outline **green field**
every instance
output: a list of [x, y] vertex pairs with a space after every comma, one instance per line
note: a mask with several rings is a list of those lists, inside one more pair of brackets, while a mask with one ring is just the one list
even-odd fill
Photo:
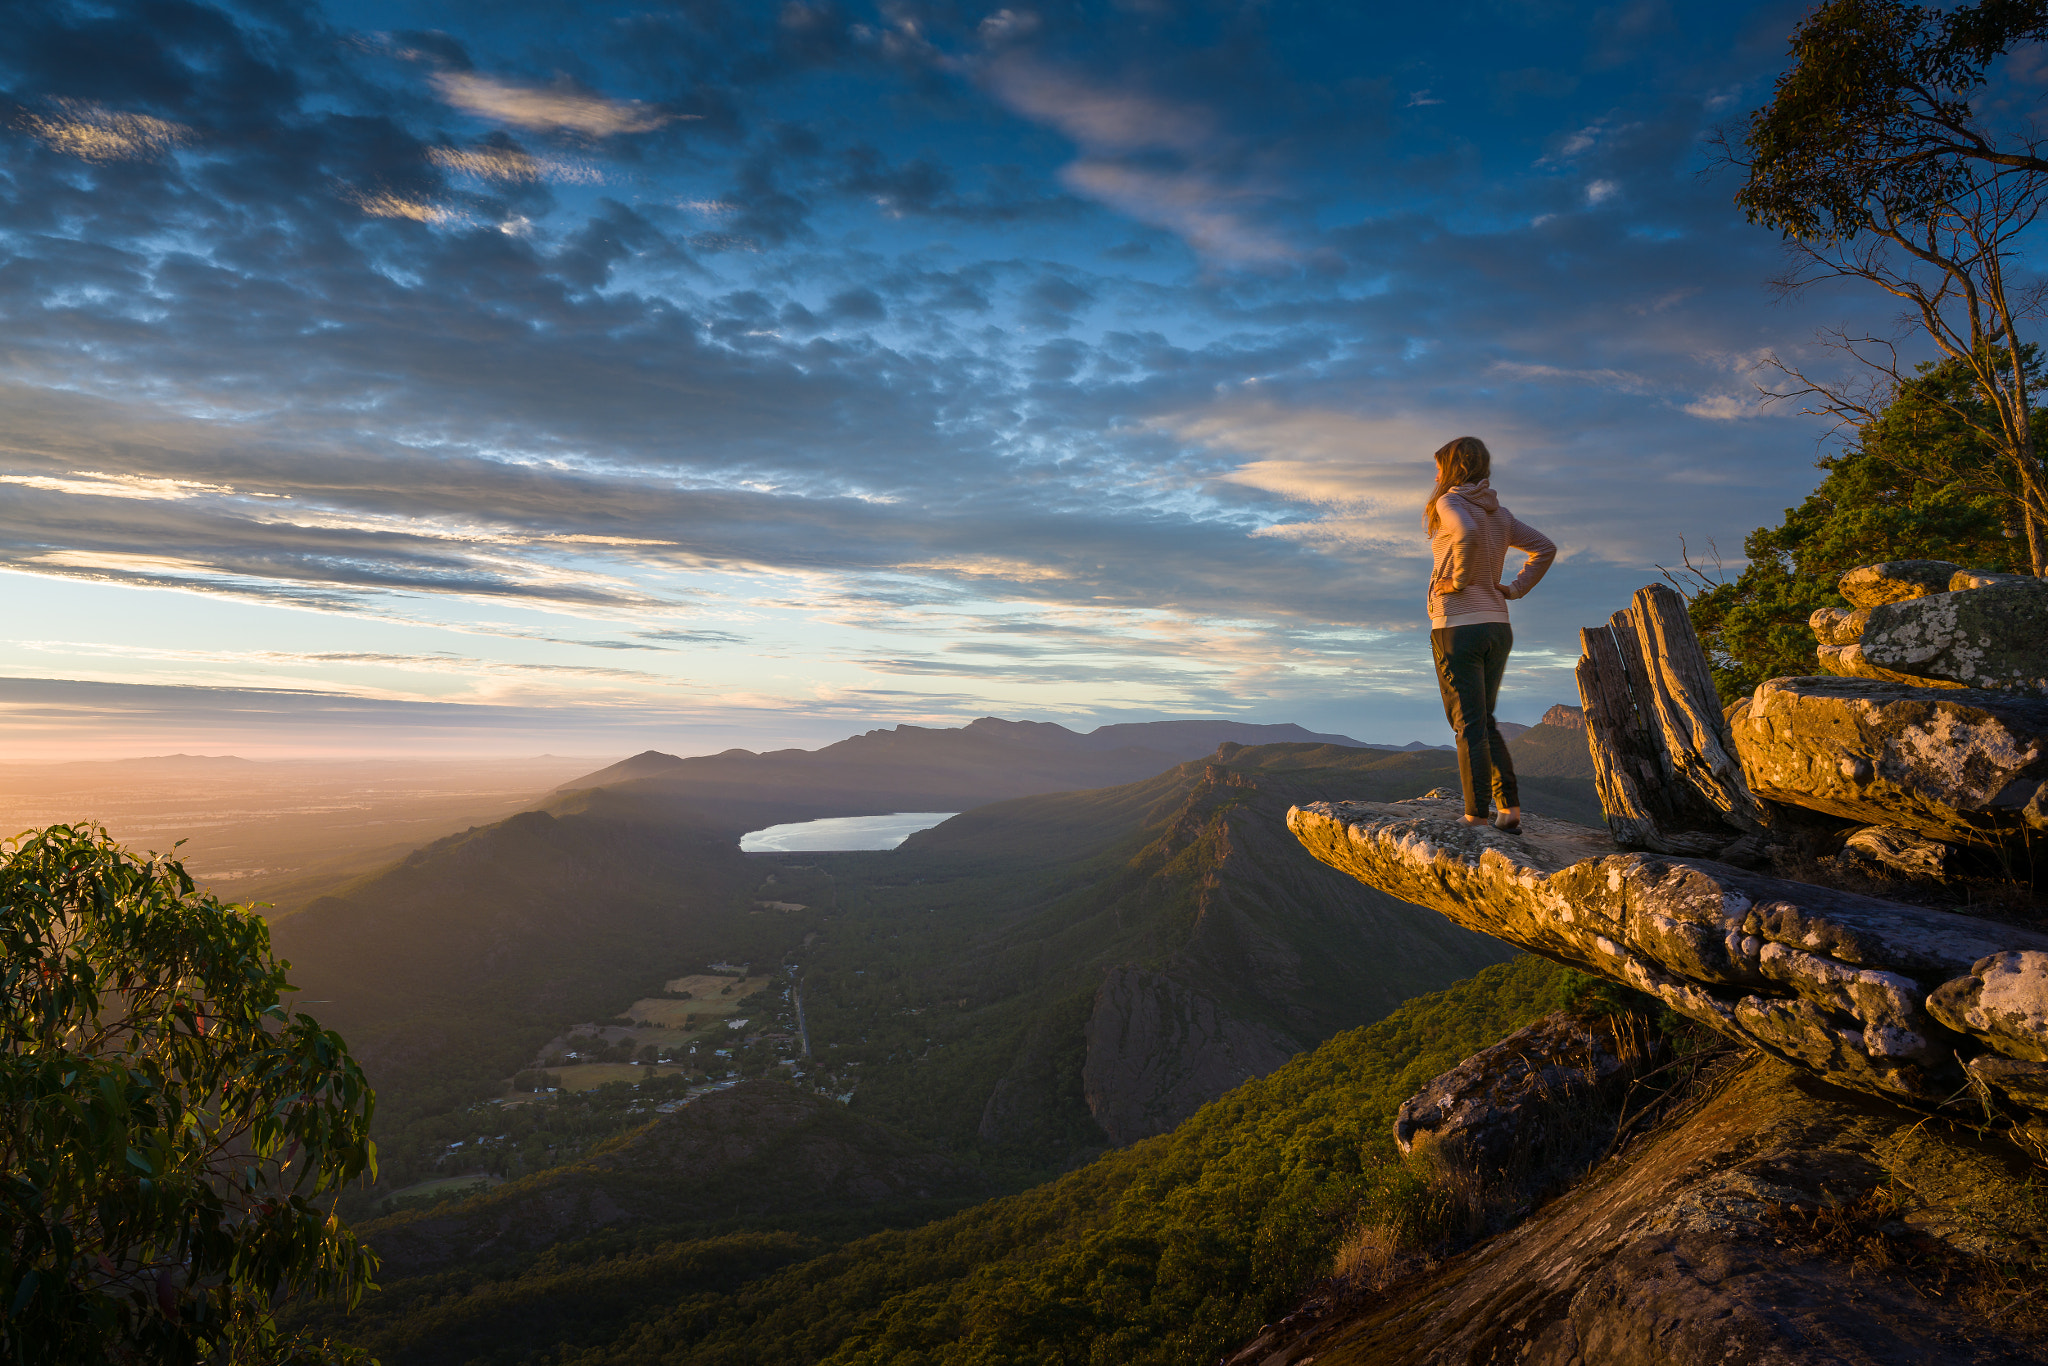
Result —
[[501, 1184], [502, 1178], [489, 1174], [473, 1173], [469, 1175], [429, 1179], [394, 1192], [389, 1198], [394, 1201], [435, 1195], [461, 1187], [473, 1187], [479, 1190]]
[[572, 1092], [586, 1091], [613, 1081], [637, 1082], [652, 1076], [668, 1076], [683, 1073], [684, 1068], [620, 1063], [600, 1063], [596, 1064], [575, 1064], [549, 1070], [561, 1078], [560, 1090]]

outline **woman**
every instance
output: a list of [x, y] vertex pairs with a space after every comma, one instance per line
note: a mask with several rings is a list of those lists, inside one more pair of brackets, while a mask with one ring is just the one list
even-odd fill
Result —
[[[1428, 598], [1432, 650], [1447, 718], [1454, 731], [1467, 825], [1486, 823], [1490, 795], [1498, 812], [1493, 825], [1510, 833], [1519, 831], [1521, 812], [1511, 756], [1492, 714], [1513, 640], [1506, 601], [1524, 597], [1545, 574], [1557, 551], [1552, 541], [1514, 517], [1489, 486], [1490, 454], [1481, 440], [1466, 435], [1448, 443], [1435, 453], [1437, 476], [1423, 519], [1432, 544], [1433, 568]], [[1509, 547], [1529, 551], [1529, 558], [1512, 584], [1499, 582]]]

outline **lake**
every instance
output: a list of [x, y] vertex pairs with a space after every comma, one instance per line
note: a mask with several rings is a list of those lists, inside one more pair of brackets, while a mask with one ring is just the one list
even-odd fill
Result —
[[938, 825], [956, 813], [934, 812], [908, 812], [882, 815], [829, 818], [770, 826], [744, 835], [739, 843], [742, 852], [822, 852], [892, 850], [911, 834]]

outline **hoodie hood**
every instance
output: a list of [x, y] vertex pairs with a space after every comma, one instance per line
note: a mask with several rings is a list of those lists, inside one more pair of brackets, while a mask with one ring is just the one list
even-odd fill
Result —
[[1497, 493], [1492, 489], [1487, 481], [1483, 480], [1475, 483], [1456, 486], [1451, 490], [1463, 500], [1484, 512], [1491, 513], [1499, 509], [1500, 503]]

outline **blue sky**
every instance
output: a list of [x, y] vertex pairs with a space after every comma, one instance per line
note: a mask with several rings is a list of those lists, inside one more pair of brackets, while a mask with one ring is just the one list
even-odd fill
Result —
[[1525, 721], [1573, 692], [1577, 628], [1603, 619], [1688, 543], [1725, 552], [1813, 486], [1818, 424], [1756, 403], [1750, 369], [1766, 350], [1806, 356], [1818, 325], [1883, 322], [1877, 301], [1841, 291], [1775, 301], [1776, 239], [1741, 220], [1702, 140], [1766, 98], [1800, 7], [1782, 4], [988, 4], [60, 3], [16, 0], [0, 55], [0, 584], [0, 741], [21, 757], [194, 748], [251, 752], [702, 749], [822, 742], [871, 725], [1023, 716], [1069, 723], [1222, 714], [1397, 741], [1445, 734], [1428, 665], [1419, 512], [1434, 447], [1467, 431], [1490, 442], [1504, 501], [1564, 548], [1538, 595], [1517, 606], [1518, 651], [1501, 714]]

